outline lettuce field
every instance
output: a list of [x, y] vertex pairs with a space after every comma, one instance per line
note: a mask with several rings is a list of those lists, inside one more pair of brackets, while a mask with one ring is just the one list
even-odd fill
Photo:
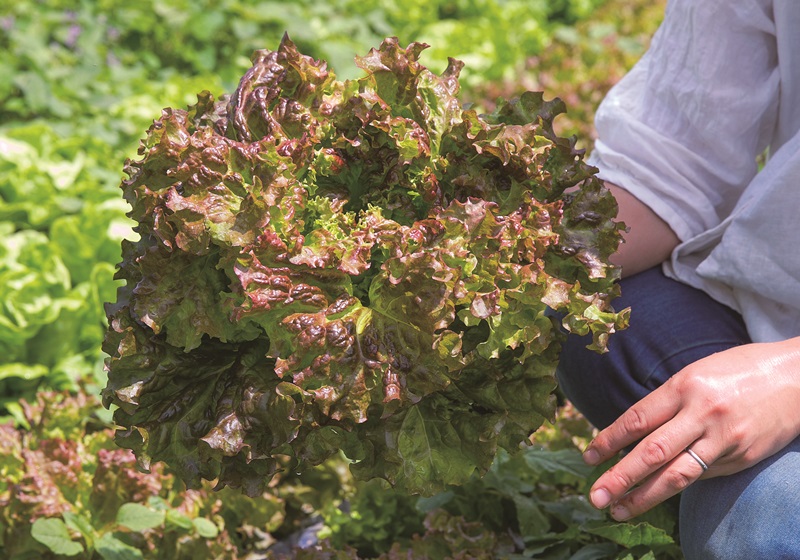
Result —
[[559, 345], [544, 303], [561, 312], [572, 331], [592, 334], [598, 351], [626, 318], [608, 305], [615, 273], [604, 263], [618, 241], [612, 203], [581, 158], [593, 142], [592, 114], [603, 95], [643, 53], [663, 14], [664, 0], [413, 0], [388, 4], [374, 0], [142, 0], [25, 0], [0, 3], [0, 436], [0, 557], [12, 559], [452, 559], [537, 558], [573, 560], [680, 558], [674, 500], [631, 522], [619, 523], [588, 505], [585, 494], [598, 471], [583, 465], [580, 452], [593, 428], [559, 395], [551, 379]]

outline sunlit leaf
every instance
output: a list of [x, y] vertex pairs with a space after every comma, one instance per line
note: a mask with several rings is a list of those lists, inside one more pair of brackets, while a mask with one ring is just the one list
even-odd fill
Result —
[[40, 518], [33, 522], [31, 529], [31, 534], [33, 538], [46, 546], [56, 554], [67, 556], [74, 556], [84, 551], [84, 547], [80, 542], [74, 541], [69, 533], [67, 526], [61, 518]]

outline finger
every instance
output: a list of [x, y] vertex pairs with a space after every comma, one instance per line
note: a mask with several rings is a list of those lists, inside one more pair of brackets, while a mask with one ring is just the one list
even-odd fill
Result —
[[661, 427], [645, 438], [629, 453], [596, 480], [590, 492], [590, 499], [595, 506], [601, 508], [619, 499], [634, 487], [644, 481], [684, 452], [687, 446], [698, 440], [702, 435], [702, 429], [695, 423], [690, 423], [679, 416]]
[[[642, 484], [622, 497], [610, 507], [611, 516], [618, 521], [623, 521], [643, 513], [662, 502], [679, 493], [702, 477], [706, 471], [699, 462], [688, 453], [683, 452], [654, 474]], [[700, 448], [697, 444], [692, 449]]]
[[626, 411], [613, 423], [598, 434], [583, 453], [584, 461], [591, 465], [597, 465], [609, 459], [626, 447], [640, 440], [673, 418], [678, 412], [680, 408], [680, 399], [667, 380], [666, 383], [640, 400]]

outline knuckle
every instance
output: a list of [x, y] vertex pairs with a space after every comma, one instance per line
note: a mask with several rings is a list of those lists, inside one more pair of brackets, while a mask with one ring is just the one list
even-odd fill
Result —
[[629, 475], [625, 472], [615, 467], [612, 467], [607, 474], [611, 476], [616, 486], [617, 486], [623, 490], [627, 490], [633, 487], [636, 481]]
[[724, 398], [720, 393], [709, 393], [704, 396], [703, 401], [703, 405], [706, 412], [713, 418], [720, 419], [728, 417], [732, 414], [733, 410], [730, 402]]
[[728, 446], [734, 449], [741, 449], [747, 447], [746, 444], [749, 438], [749, 432], [744, 426], [737, 424], [729, 428], [727, 432], [727, 438]]
[[659, 467], [668, 461], [671, 457], [669, 446], [667, 443], [659, 439], [654, 439], [644, 443], [642, 460], [648, 467]]
[[696, 397], [699, 395], [709, 395], [709, 390], [708, 383], [703, 374], [703, 370], [690, 365], [681, 372], [682, 374], [676, 382], [676, 392], [682, 397]]
[[684, 469], [673, 468], [675, 469], [670, 469], [664, 472], [664, 480], [667, 487], [676, 491], [679, 492], [687, 488], [695, 480], [695, 476], [688, 474]]
[[622, 418], [622, 424], [624, 429], [629, 433], [635, 434], [644, 432], [647, 427], [647, 420], [645, 414], [637, 408], [633, 407], [624, 414]]
[[741, 460], [743, 464], [746, 468], [754, 465], [760, 461], [763, 457], [756, 449], [752, 449], [752, 448], [745, 451], [742, 455]]
[[700, 394], [704, 393], [703, 381], [699, 376], [695, 375], [690, 371], [684, 373], [685, 374], [677, 385], [676, 391], [683, 401], [688, 397], [695, 397]]
[[683, 402], [691, 401], [697, 404], [699, 409], [705, 417], [718, 420], [730, 417], [735, 411], [732, 401], [728, 398], [729, 394], [724, 391], [720, 391], [720, 387], [713, 380], [706, 377], [700, 372], [695, 373], [695, 370], [686, 371], [676, 386], [676, 391]]

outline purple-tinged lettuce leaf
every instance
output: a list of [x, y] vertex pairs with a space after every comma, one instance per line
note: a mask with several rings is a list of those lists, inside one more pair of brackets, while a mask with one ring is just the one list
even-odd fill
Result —
[[358, 80], [339, 82], [323, 63], [301, 54], [287, 37], [276, 51], [257, 51], [236, 92], [217, 101], [206, 91], [189, 110], [166, 109], [147, 133], [137, 161], [128, 162], [122, 189], [141, 241], [125, 244], [117, 277], [127, 282], [108, 311], [106, 405], [117, 404], [118, 443], [134, 451], [142, 468], [163, 460], [194, 488], [205, 478], [258, 495], [280, 468], [318, 464], [341, 449], [353, 462], [352, 469], [361, 478], [381, 477], [412, 492], [431, 494], [487, 470], [498, 449], [516, 450], [554, 410], [554, 373], [562, 332], [549, 307], [560, 313], [568, 330], [593, 334], [593, 347], [602, 352], [610, 333], [625, 326], [626, 314], [611, 309], [619, 271], [607, 262], [620, 240], [615, 203], [570, 140], [555, 136], [551, 122], [565, 107], [530, 92], [484, 116], [461, 106], [457, 97], [460, 62], [453, 60], [439, 77], [420, 64], [423, 43], [401, 48], [394, 38], [355, 61], [366, 74]]

